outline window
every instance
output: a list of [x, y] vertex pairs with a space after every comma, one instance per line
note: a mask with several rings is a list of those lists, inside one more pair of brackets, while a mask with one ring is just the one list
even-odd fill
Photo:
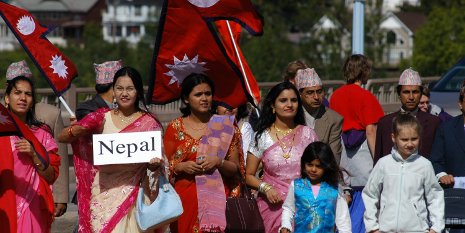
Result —
[[142, 16], [142, 9], [141, 5], [135, 5], [134, 8], [134, 15], [137, 16]]
[[386, 37], [387, 42], [388, 44], [395, 45], [396, 43], [396, 34], [392, 31], [388, 31]]
[[131, 35], [136, 36], [140, 35], [140, 27], [138, 26], [128, 26], [128, 35], [131, 36]]

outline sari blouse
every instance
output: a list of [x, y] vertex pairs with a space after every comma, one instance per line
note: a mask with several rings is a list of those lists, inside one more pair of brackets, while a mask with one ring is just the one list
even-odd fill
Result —
[[[175, 189], [180, 196], [184, 208], [184, 212], [178, 221], [177, 232], [201, 232], [198, 227], [198, 221], [197, 217], [198, 213], [197, 195], [195, 179], [195, 175], [182, 173], [176, 175], [175, 168], [178, 163], [189, 161], [196, 161], [197, 153], [197, 149], [201, 139], [196, 139], [187, 134], [183, 122], [183, 118], [181, 117], [172, 121], [167, 128], [163, 139], [165, 153], [169, 161], [170, 179], [174, 185]], [[230, 151], [236, 147], [239, 153], [240, 169], [241, 176], [243, 177], [245, 173], [243, 154], [241, 146], [241, 134], [239, 128], [235, 125], [235, 132], [224, 160], [230, 160]], [[240, 197], [240, 180], [238, 176], [236, 179], [233, 178], [223, 179], [226, 197]]]

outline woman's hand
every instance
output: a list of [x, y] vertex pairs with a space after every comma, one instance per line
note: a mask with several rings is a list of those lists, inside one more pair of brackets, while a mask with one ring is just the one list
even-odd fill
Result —
[[32, 159], [35, 154], [36, 153], [33, 147], [30, 143], [30, 142], [25, 139], [21, 139], [17, 141], [16, 141], [15, 145], [16, 149], [17, 150], [22, 153], [28, 154]]
[[223, 160], [216, 156], [205, 156], [203, 157], [198, 157], [197, 160], [197, 164], [201, 166], [202, 172], [205, 173], [206, 171], [209, 172], [213, 171], [216, 168], [220, 168], [222, 161]]
[[202, 173], [202, 167], [195, 162], [193, 161], [185, 161], [187, 162], [182, 162], [177, 165], [176, 168], [176, 173], [183, 172], [187, 174], [193, 175]]
[[280, 233], [291, 233], [291, 231], [289, 229], [285, 228], [281, 228]]
[[153, 158], [149, 161], [148, 168], [149, 170], [154, 171], [155, 171], [161, 167], [159, 166], [163, 164], [163, 160], [158, 158]]
[[277, 191], [276, 191], [274, 187], [273, 187], [266, 192], [266, 196], [269, 202], [273, 204], [277, 204], [283, 201], [281, 197]]

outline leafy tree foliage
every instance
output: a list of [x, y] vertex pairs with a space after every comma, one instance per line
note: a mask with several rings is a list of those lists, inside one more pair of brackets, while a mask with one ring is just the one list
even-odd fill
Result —
[[465, 16], [463, 13], [464, 7], [455, 7], [453, 8], [434, 8], [428, 16], [427, 22], [417, 31], [414, 40], [414, 46], [412, 62], [414, 66], [418, 69], [421, 74], [426, 76], [433, 75], [439, 75], [443, 73], [462, 57], [465, 55]]

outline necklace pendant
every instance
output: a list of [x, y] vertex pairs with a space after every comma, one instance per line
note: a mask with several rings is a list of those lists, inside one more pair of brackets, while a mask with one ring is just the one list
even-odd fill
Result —
[[290, 158], [290, 154], [289, 153], [285, 153], [281, 156], [286, 159]]

